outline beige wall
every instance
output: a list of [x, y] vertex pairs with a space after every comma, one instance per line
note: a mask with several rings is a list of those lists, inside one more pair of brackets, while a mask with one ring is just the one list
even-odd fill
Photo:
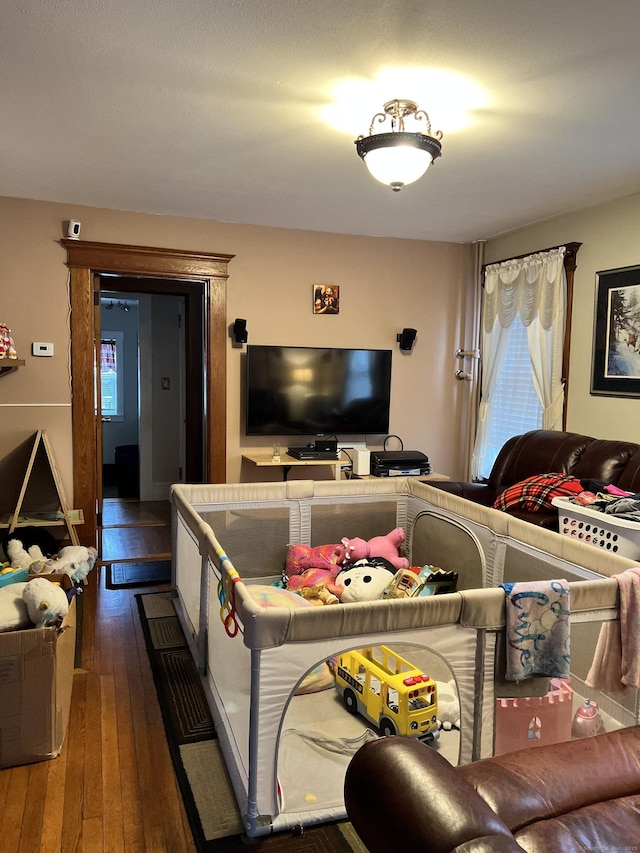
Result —
[[633, 195], [622, 200], [555, 219], [487, 242], [485, 260], [490, 262], [574, 241], [583, 243], [577, 255], [577, 268], [575, 274], [567, 421], [567, 429], [598, 437], [634, 441], [640, 441], [640, 399], [594, 396], [590, 395], [592, 346], [596, 289], [596, 272], [640, 264], [640, 195]]
[[[71, 465], [68, 280], [65, 249], [58, 243], [70, 218], [82, 221], [81, 239], [232, 254], [228, 287], [228, 319], [246, 317], [250, 343], [393, 348], [392, 407], [390, 430], [403, 438], [405, 449], [427, 452], [435, 469], [456, 478], [464, 476], [464, 447], [469, 384], [455, 380], [455, 348], [470, 345], [462, 333], [469, 321], [467, 306], [472, 249], [460, 244], [360, 237], [257, 227], [15, 199], [0, 199], [0, 320], [11, 327], [19, 355], [28, 363], [18, 371], [0, 378], [0, 460], [38, 428], [47, 428], [70, 499], [72, 482]], [[243, 353], [228, 340], [228, 481], [241, 478], [241, 452], [259, 446], [260, 440], [241, 435], [241, 365]], [[313, 283], [333, 283], [341, 286], [341, 310], [338, 316], [313, 316], [311, 296]], [[400, 353], [395, 336], [405, 326], [416, 327], [419, 335], [411, 355]], [[54, 358], [31, 357], [32, 341], [52, 341], [55, 347]]]

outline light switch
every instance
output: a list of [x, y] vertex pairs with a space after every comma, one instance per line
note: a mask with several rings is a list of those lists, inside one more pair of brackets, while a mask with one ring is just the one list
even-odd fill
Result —
[[170, 377], [161, 377], [161, 389], [164, 390], [170, 390]]

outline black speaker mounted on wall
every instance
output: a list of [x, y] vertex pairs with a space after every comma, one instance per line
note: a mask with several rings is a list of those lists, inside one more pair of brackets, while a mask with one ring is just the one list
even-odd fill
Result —
[[233, 335], [236, 343], [241, 344], [248, 342], [248, 334], [246, 326], [247, 321], [244, 319], [236, 318], [233, 324]]
[[397, 340], [400, 345], [400, 350], [405, 351], [410, 351], [412, 348], [417, 334], [417, 330], [412, 328], [404, 328], [397, 336]]

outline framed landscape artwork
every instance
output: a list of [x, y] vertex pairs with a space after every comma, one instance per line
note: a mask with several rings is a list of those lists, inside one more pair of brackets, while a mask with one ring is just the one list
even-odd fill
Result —
[[640, 265], [595, 273], [597, 282], [591, 394], [625, 397], [640, 397]]

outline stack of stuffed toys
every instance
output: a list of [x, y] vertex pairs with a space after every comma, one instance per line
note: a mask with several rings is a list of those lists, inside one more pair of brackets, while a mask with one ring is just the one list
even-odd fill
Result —
[[56, 576], [67, 575], [74, 585], [83, 581], [95, 564], [98, 553], [94, 547], [72, 546], [63, 547], [57, 554], [58, 541], [42, 528], [25, 526], [6, 536], [2, 544], [7, 561], [0, 564], [0, 632], [36, 627], [56, 626], [61, 623], [69, 609], [69, 596], [78, 591], [73, 585], [68, 592], [56, 580]]
[[9, 562], [9, 566], [14, 569], [28, 569], [29, 574], [67, 574], [74, 584], [83, 581], [95, 564], [98, 552], [95, 548], [76, 545], [66, 546], [58, 551], [58, 541], [41, 528], [26, 526], [17, 529], [3, 540], [3, 548]]
[[[344, 539], [339, 543], [313, 547], [301, 544], [289, 546], [282, 578], [282, 586], [301, 595], [314, 604], [334, 604], [342, 602], [370, 601], [381, 598], [398, 571], [410, 569], [409, 562], [400, 552], [405, 539], [405, 531], [399, 526], [384, 536], [377, 536], [367, 541], [360, 538]], [[411, 569], [418, 572], [419, 568]]]

